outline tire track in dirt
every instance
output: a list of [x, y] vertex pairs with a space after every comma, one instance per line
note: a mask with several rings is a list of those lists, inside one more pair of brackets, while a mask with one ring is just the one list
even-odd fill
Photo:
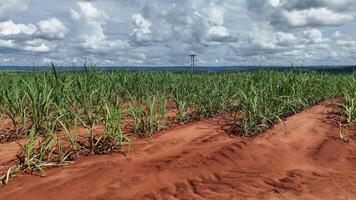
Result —
[[[73, 165], [65, 168], [53, 169], [48, 170], [47, 177], [43, 178], [31, 176], [24, 176], [18, 177], [8, 185], [0, 188], [0, 199], [93, 199], [97, 200], [108, 199], [256, 199], [354, 199], [356, 192], [356, 143], [344, 144], [336, 138], [339, 130], [334, 124], [326, 123], [329, 113], [334, 112], [334, 108], [330, 107], [326, 101], [285, 120], [286, 127], [281, 123], [258, 136], [244, 140], [236, 137], [229, 137], [221, 131], [221, 124], [225, 119], [221, 116], [192, 123], [161, 132], [153, 138], [136, 142], [126, 158], [120, 155], [92, 156], [78, 161]], [[356, 135], [352, 129], [350, 134]]]

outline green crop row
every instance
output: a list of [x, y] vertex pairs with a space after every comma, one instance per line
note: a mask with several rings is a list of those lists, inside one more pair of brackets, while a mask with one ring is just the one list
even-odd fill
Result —
[[[16, 170], [39, 170], [48, 165], [63, 165], [69, 160], [74, 159], [80, 153], [98, 154], [119, 151], [123, 145], [129, 143], [130, 134], [150, 134], [167, 127], [172, 123], [183, 123], [224, 113], [232, 113], [231, 133], [246, 136], [260, 132], [284, 117], [291, 115], [323, 100], [336, 97], [344, 97], [344, 118], [347, 123], [354, 124], [356, 117], [356, 74], [339, 74], [265, 71], [242, 73], [199, 74], [181, 73], [159, 73], [141, 72], [137, 73], [123, 72], [73, 72], [59, 73], [54, 70], [53, 72], [39, 73], [6, 73], [0, 74], [0, 113], [12, 123], [7, 134], [14, 134], [18, 137], [27, 137], [27, 143], [21, 146], [20, 165]], [[175, 116], [168, 116], [173, 112]]]

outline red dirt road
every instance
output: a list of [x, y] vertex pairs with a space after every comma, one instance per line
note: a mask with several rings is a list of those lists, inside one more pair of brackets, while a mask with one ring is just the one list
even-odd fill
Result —
[[[48, 170], [45, 178], [26, 175], [15, 178], [6, 186], [0, 186], [0, 198], [5, 200], [20, 199], [38, 200], [47, 199], [55, 200], [70, 199], [93, 199], [97, 200], [114, 199], [268, 199], [356, 199], [356, 141], [344, 145], [339, 138], [339, 128], [331, 123], [328, 117], [333, 109], [326, 104], [322, 103], [285, 120], [286, 127], [281, 123], [256, 137], [245, 140], [235, 137], [229, 137], [221, 131], [220, 126], [223, 119], [218, 117], [189, 124], [162, 132], [149, 141], [143, 141], [135, 143], [127, 157], [121, 155], [101, 156], [94, 156], [83, 159], [68, 167]], [[356, 131], [350, 130], [349, 135], [356, 136]]]

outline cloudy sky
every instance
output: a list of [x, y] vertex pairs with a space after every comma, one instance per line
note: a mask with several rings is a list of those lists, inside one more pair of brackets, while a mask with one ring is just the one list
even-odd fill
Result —
[[83, 64], [85, 60], [101, 66], [108, 65], [146, 65], [150, 66], [183, 65], [189, 64], [188, 54], [193, 52], [199, 55], [198, 65], [291, 65], [350, 64], [356, 64], [356, 0], [89, 0], [0, 0], [0, 65], [7, 65], [45, 65], [51, 62], [61, 65]]

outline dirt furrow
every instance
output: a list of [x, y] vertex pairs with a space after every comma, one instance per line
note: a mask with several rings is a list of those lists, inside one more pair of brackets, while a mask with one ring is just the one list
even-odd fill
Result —
[[[151, 139], [135, 143], [127, 157], [120, 155], [93, 156], [80, 160], [68, 167], [48, 170], [47, 177], [24, 176], [18, 177], [8, 185], [0, 187], [0, 199], [98, 199], [248, 199], [355, 199], [356, 189], [356, 143], [343, 144], [337, 137], [339, 132], [338, 127], [328, 122], [328, 117], [335, 109], [325, 102], [284, 120], [286, 124], [281, 123], [259, 135], [253, 138], [245, 139], [227, 136], [221, 129], [221, 124], [225, 119], [221, 117], [199, 121], [164, 131]], [[356, 135], [355, 131], [348, 131], [352, 135]]]

